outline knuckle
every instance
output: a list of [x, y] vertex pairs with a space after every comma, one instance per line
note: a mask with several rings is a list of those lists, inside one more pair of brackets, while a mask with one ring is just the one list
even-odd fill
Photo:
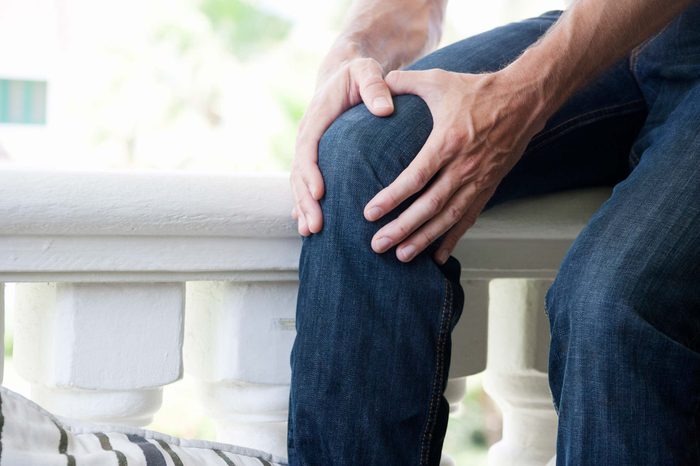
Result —
[[453, 223], [457, 223], [463, 216], [464, 214], [461, 209], [456, 206], [450, 206], [447, 210], [447, 214], [449, 221]]
[[443, 198], [438, 195], [428, 196], [428, 206], [431, 213], [435, 213], [439, 211], [443, 204]]
[[394, 208], [400, 204], [400, 200], [392, 190], [388, 189], [384, 194], [384, 196], [379, 203], [383, 205], [386, 210], [390, 210]]
[[422, 244], [427, 245], [428, 245], [434, 242], [437, 237], [435, 233], [432, 229], [426, 229], [420, 233], [420, 236], [422, 240]]
[[459, 181], [463, 185], [473, 180], [475, 174], [478, 170], [479, 164], [475, 157], [469, 157], [462, 161], [459, 165], [457, 172]]
[[464, 181], [462, 175], [455, 171], [450, 171], [447, 175], [447, 179], [450, 191], [450, 192], [455, 193], [463, 186]]
[[426, 167], [416, 167], [413, 173], [413, 181], [415, 185], [421, 187], [425, 185], [429, 181], [430, 177], [429, 173]]
[[409, 235], [411, 231], [409, 227], [407, 225], [403, 224], [399, 224], [398, 226], [397, 224], [397, 229], [398, 237], [400, 238], [404, 238]]
[[489, 182], [487, 178], [483, 177], [476, 177], [472, 182], [474, 187], [477, 192], [481, 192], [482, 191], [489, 185]]
[[368, 91], [372, 94], [377, 95], [383, 95], [386, 87], [385, 83], [380, 76], [368, 76], [365, 81], [361, 83], [361, 87], [366, 91]]
[[355, 63], [356, 65], [356, 70], [364, 74], [369, 74], [377, 70], [378, 62], [372, 58], [363, 57], [357, 59]]
[[446, 152], [456, 152], [464, 148], [467, 142], [467, 137], [466, 133], [459, 128], [451, 127], [446, 129], [443, 137], [443, 150]]

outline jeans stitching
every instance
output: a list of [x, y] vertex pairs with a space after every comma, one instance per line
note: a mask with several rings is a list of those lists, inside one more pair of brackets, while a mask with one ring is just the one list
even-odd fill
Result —
[[420, 450], [420, 459], [419, 463], [421, 466], [426, 465], [429, 458], [430, 448], [430, 441], [432, 437], [436, 419], [436, 403], [438, 404], [442, 394], [440, 390], [443, 380], [444, 351], [447, 334], [444, 324], [450, 320], [452, 303], [452, 288], [449, 280], [445, 277], [445, 294], [440, 322], [436, 358], [436, 368], [431, 395], [429, 410]]
[[629, 112], [623, 109], [636, 107], [639, 103], [644, 103], [644, 99], [637, 99], [625, 103], [612, 105], [584, 113], [571, 118], [561, 123], [556, 126], [538, 134], [532, 140], [535, 144], [528, 148], [528, 153], [537, 149], [559, 137], [584, 125], [594, 123], [608, 117], [622, 115]]
[[[551, 324], [550, 308], [549, 301], [549, 288], [545, 294], [544, 301], [544, 312], [550, 324]], [[551, 403], [553, 407], [558, 417], [559, 415], [559, 410], [552, 393]], [[551, 290], [551, 288], [552, 284], [549, 286]], [[548, 375], [549, 377], [549, 370]]]
[[638, 67], [639, 57], [642, 52], [646, 49], [649, 44], [663, 33], [672, 23], [669, 24], [634, 48], [630, 54], [628, 62], [628, 67], [630, 72], [634, 78], [637, 83], [637, 85], [641, 87], [641, 80], [638, 75]]
[[630, 55], [628, 62], [628, 68], [638, 85], [640, 81], [637, 74], [637, 68], [638, 60], [640, 53], [647, 42], [646, 41], [641, 44], [633, 49]]

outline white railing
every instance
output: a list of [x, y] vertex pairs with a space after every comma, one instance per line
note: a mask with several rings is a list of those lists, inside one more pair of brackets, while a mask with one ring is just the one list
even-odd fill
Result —
[[[205, 406], [216, 422], [220, 439], [286, 456], [286, 414], [288, 397], [289, 353], [293, 341], [299, 237], [289, 216], [291, 202], [286, 175], [246, 176], [164, 173], [113, 173], [0, 170], [0, 282], [15, 283], [15, 364], [22, 377], [31, 383], [31, 397], [56, 414], [90, 420], [146, 425], [160, 406], [162, 387], [181, 378], [184, 369], [198, 379]], [[554, 453], [556, 419], [546, 381], [547, 325], [542, 309], [543, 296], [566, 249], [592, 213], [608, 195], [608, 190], [588, 190], [508, 203], [485, 213], [460, 243], [455, 254], [462, 263], [467, 304], [454, 336], [453, 358], [447, 396], [455, 409], [463, 396], [467, 376], [483, 371], [487, 362], [486, 388], [504, 412], [504, 438], [490, 450], [491, 465], [544, 465]]]

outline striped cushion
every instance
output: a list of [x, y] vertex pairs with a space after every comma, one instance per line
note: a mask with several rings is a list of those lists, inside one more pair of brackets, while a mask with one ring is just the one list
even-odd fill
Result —
[[112, 426], [88, 424], [55, 417], [28, 399], [0, 386], [0, 466], [216, 466], [278, 466], [286, 464], [285, 460], [260, 451], [225, 444], [195, 440], [185, 440], [150, 431], [123, 426]]

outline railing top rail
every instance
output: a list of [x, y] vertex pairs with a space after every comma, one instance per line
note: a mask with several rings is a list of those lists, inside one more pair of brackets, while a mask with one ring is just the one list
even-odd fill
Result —
[[[176, 236], [275, 237], [293, 237], [297, 235], [295, 225], [289, 215], [293, 203], [286, 174], [216, 174], [173, 172], [106, 172], [3, 169], [0, 173], [0, 235], [81, 235]], [[511, 202], [493, 209], [482, 216], [466, 237], [482, 238], [549, 238], [572, 239], [580, 230], [592, 213], [609, 196], [609, 188], [600, 188], [566, 192]]]
[[[292, 198], [286, 174], [215, 174], [172, 172], [103, 172], [2, 169], [0, 173], [0, 279], [7, 281], [62, 280], [96, 281], [107, 280], [134, 280], [231, 279], [296, 271], [300, 242], [291, 214]], [[454, 253], [462, 262], [466, 276], [552, 275], [568, 246], [592, 214], [609, 195], [609, 188], [566, 192], [509, 202], [484, 213], [462, 240]]]
[[174, 172], [103, 172], [0, 169], [0, 235], [99, 235], [166, 236], [289, 237], [296, 235], [295, 225], [289, 216], [292, 206], [289, 184], [285, 174], [213, 174]]

